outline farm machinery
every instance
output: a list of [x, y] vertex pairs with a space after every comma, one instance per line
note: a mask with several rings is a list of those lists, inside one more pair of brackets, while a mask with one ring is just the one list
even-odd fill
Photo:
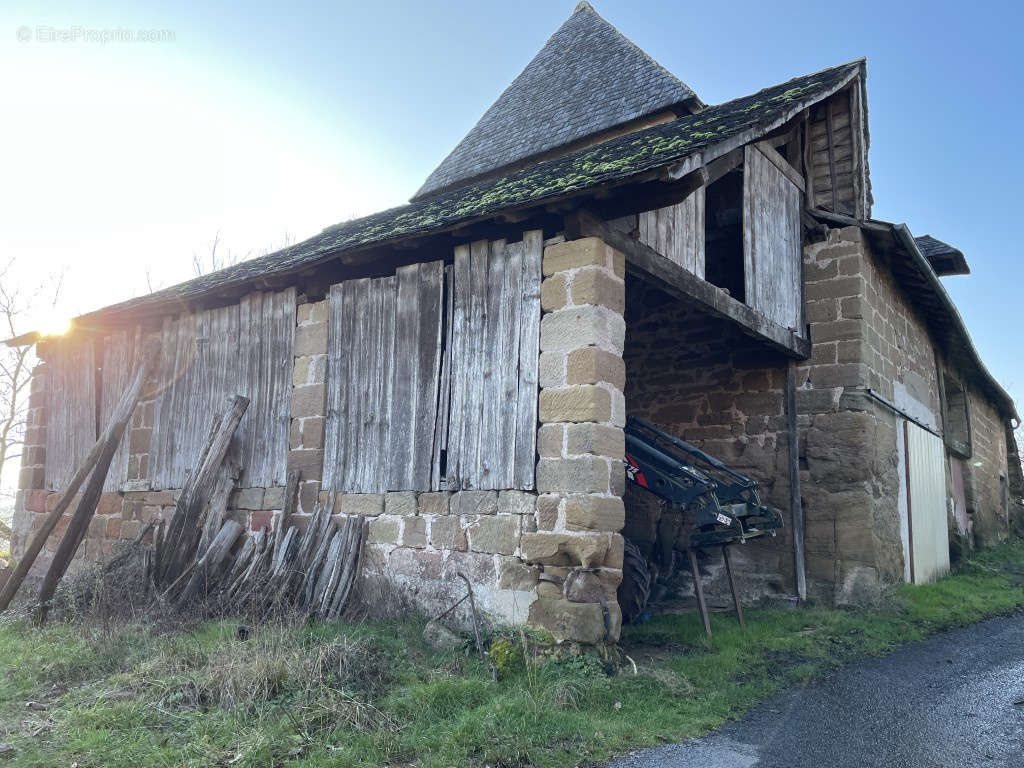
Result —
[[[761, 503], [758, 483], [693, 445], [638, 418], [629, 417], [625, 429], [625, 461], [627, 481], [657, 496], [665, 512], [675, 512], [688, 523], [683, 543], [692, 575], [695, 594], [706, 632], [711, 633], [696, 555], [697, 550], [720, 546], [739, 623], [743, 624], [742, 608], [736, 592], [728, 547], [761, 537], [774, 536], [783, 523], [780, 511]], [[652, 565], [636, 545], [627, 539], [622, 583], [619, 588], [619, 601], [625, 622], [635, 621], [645, 614], [654, 581]]]

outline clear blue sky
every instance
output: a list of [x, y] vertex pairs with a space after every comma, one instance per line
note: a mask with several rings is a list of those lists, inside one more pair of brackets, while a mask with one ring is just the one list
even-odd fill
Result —
[[[227, 248], [243, 253], [271, 246], [279, 236], [304, 237], [337, 221], [404, 201], [572, 11], [574, 0], [502, 3], [341, 2], [151, 3], [105, 0], [57, 8], [16, 0], [0, 9], [0, 105], [6, 113], [1, 159], [7, 169], [1, 186], [0, 247], [34, 266], [65, 265], [71, 277], [67, 306], [76, 312], [145, 291], [144, 271], [163, 284], [189, 277], [191, 256], [220, 229]], [[599, 12], [712, 104], [859, 56], [867, 56], [875, 217], [909, 224], [915, 234], [930, 233], [964, 250], [974, 274], [945, 280], [990, 368], [1020, 401], [1024, 396], [1024, 364], [1016, 335], [1022, 276], [1017, 235], [1024, 161], [1017, 145], [1022, 119], [1021, 9], [1009, 3], [894, 2], [828, 3], [678, 3], [637, 0], [594, 0]], [[171, 29], [175, 39], [160, 43], [17, 41], [19, 27]]]

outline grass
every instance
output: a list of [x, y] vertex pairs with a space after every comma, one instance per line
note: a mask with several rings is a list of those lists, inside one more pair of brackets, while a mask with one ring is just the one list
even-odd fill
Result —
[[0, 722], [16, 751], [6, 763], [17, 766], [65, 765], [146, 768], [153, 766], [585, 766], [633, 748], [702, 735], [786, 686], [803, 683], [858, 657], [883, 653], [941, 630], [1024, 607], [1024, 543], [1010, 543], [982, 553], [945, 580], [923, 587], [898, 586], [877, 609], [863, 611], [762, 609], [749, 611], [745, 633], [728, 614], [713, 616], [714, 640], [705, 640], [696, 615], [667, 615], [623, 632], [623, 650], [630, 658], [614, 675], [595, 657], [549, 654], [515, 631], [491, 636], [502, 662], [499, 678], [467, 648], [437, 655], [421, 644], [422, 621], [259, 627], [241, 641], [234, 621], [208, 622], [190, 630], [158, 635], [137, 625], [110, 630], [63, 623], [37, 630], [13, 621], [0, 625]]

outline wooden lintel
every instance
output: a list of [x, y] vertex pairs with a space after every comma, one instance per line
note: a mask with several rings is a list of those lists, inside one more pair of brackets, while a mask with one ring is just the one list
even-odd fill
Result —
[[743, 162], [744, 156], [744, 147], [739, 147], [734, 149], [705, 166], [706, 184], [709, 186]]
[[638, 240], [634, 240], [624, 233], [613, 229], [587, 209], [580, 209], [567, 218], [567, 232], [572, 228], [584, 236], [596, 236], [625, 255], [629, 271], [668, 294], [694, 304], [707, 313], [734, 322], [746, 333], [790, 357], [805, 359], [810, 356], [810, 342], [773, 322], [759, 312], [733, 298], [725, 291], [698, 277]]
[[805, 192], [805, 181], [802, 175], [772, 146], [770, 142], [759, 142], [755, 145], [763, 155], [773, 163], [779, 171], [783, 173], [801, 192]]

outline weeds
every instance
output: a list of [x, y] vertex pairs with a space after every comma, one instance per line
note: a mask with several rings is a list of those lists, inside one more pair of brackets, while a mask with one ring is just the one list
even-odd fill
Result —
[[[140, 625], [57, 623], [39, 630], [17, 621], [0, 622], [0, 717], [16, 752], [8, 764], [18, 766], [68, 765], [137, 768], [152, 766], [376, 766], [380, 765], [556, 767], [599, 762], [617, 751], [698, 735], [743, 712], [771, 693], [866, 654], [879, 654], [945, 627], [957, 626], [1024, 605], [1024, 545], [999, 547], [965, 563], [957, 575], [925, 588], [898, 587], [873, 611], [760, 609], [750, 611], [745, 633], [729, 615], [712, 615], [714, 638], [706, 640], [696, 615], [665, 615], [623, 633], [624, 665], [616, 669], [597, 657], [550, 649], [541, 636], [522, 631], [493, 631], [485, 640], [492, 654], [482, 662], [470, 647], [436, 655], [421, 643], [422, 620], [294, 625], [283, 621], [240, 629], [237, 621], [202, 622], [176, 631]], [[26, 701], [36, 702], [44, 711], [26, 711]]]

